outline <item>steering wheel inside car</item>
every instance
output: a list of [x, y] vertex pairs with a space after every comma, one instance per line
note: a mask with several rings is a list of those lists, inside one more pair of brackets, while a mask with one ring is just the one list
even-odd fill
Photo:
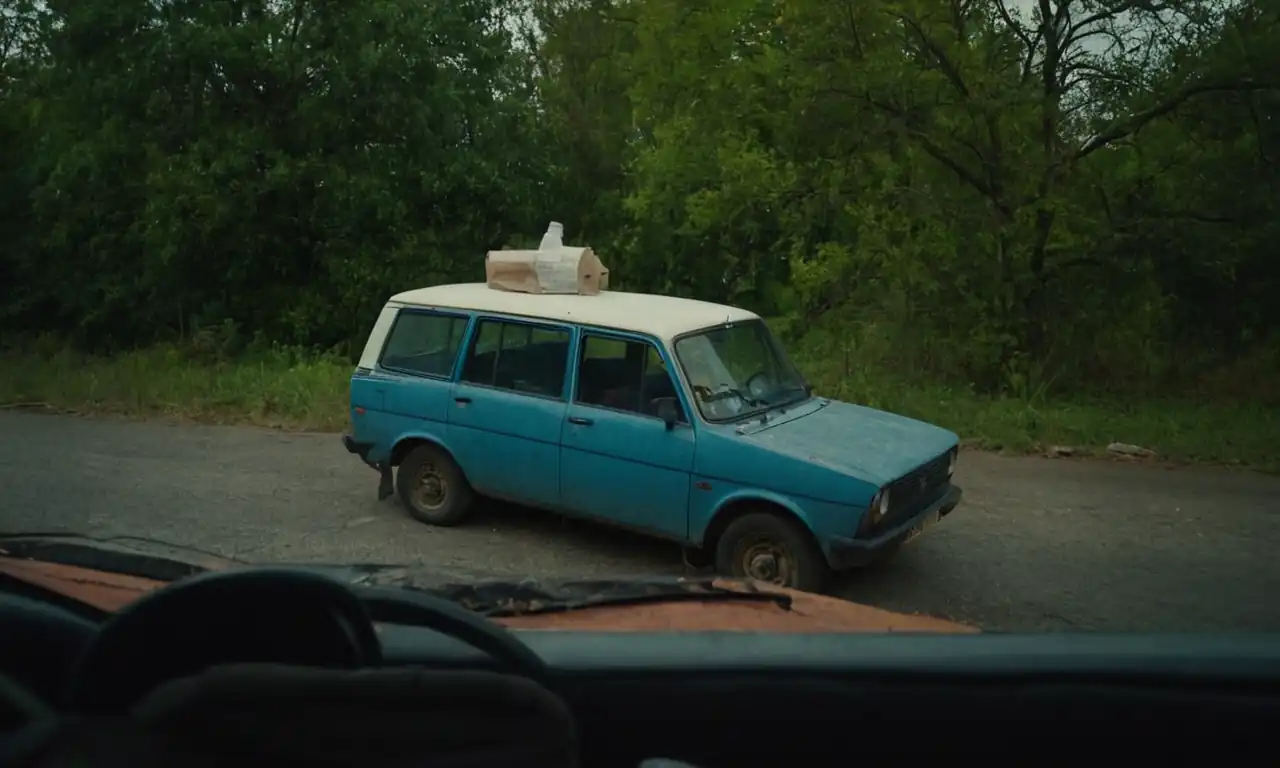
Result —
[[74, 673], [68, 703], [79, 712], [105, 713], [122, 712], [159, 684], [221, 664], [239, 662], [270, 662], [322, 668], [353, 669], [380, 664], [381, 646], [364, 605], [354, 593], [335, 580], [315, 573], [284, 569], [255, 569], [206, 573], [171, 584], [138, 600], [108, 620], [85, 652]]
[[753, 374], [746, 379], [744, 383], [744, 387], [747, 393], [753, 398], [757, 400], [763, 400], [769, 391], [767, 375], [767, 371], [762, 370]]
[[208, 573], [170, 585], [139, 600], [108, 621], [86, 650], [75, 671], [68, 703], [77, 711], [109, 714], [123, 712], [158, 685], [215, 666], [241, 662], [335, 669], [356, 669], [381, 665], [382, 650], [373, 621], [426, 627], [455, 638], [489, 654], [509, 672], [541, 682], [545, 671], [543, 660], [507, 630], [453, 603], [406, 589], [364, 587], [356, 591], [324, 575], [289, 569], [255, 569]]
[[529, 678], [542, 683], [546, 675], [545, 662], [510, 631], [450, 601], [421, 592], [389, 587], [364, 587], [357, 593], [375, 621], [404, 625], [424, 627], [450, 636], [486, 653], [504, 667], [504, 672]]

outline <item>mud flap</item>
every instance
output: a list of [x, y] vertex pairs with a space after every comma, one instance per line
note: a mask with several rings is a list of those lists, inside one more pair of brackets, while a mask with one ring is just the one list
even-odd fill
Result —
[[682, 562], [686, 572], [707, 572], [714, 565], [714, 558], [712, 554], [703, 549], [694, 547], [682, 547]]
[[380, 466], [380, 481], [378, 489], [378, 500], [382, 501], [390, 497], [395, 494], [392, 472], [390, 465], [385, 464]]

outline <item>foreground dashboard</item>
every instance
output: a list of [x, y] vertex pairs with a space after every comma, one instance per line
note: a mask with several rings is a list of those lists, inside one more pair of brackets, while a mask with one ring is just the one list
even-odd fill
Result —
[[[863, 759], [970, 758], [1024, 764], [1078, 757], [1097, 760], [1118, 749], [1142, 749], [1143, 759], [1249, 749], [1257, 758], [1280, 753], [1268, 731], [1280, 721], [1280, 638], [1251, 636], [978, 635], [974, 636], [703, 633], [682, 635], [528, 631], [515, 634], [549, 663], [554, 687], [569, 703], [580, 725], [584, 753], [605, 764], [625, 764], [644, 756], [669, 756], [700, 765], [848, 764]], [[381, 634], [388, 663], [483, 669], [492, 663], [484, 656], [448, 637], [417, 628], [384, 627]]]
[[[650, 758], [667, 758], [706, 768], [722, 766], [831, 765], [940, 758], [1023, 764], [1105, 759], [1124, 749], [1147, 761], [1249, 754], [1251, 762], [1275, 762], [1277, 750], [1270, 729], [1280, 721], [1280, 638], [1263, 635], [977, 635], [562, 632], [476, 629], [489, 623], [469, 614], [429, 628], [395, 620], [402, 595], [358, 593], [374, 619], [362, 641], [378, 659], [339, 664], [345, 668], [499, 674], [524, 660], [537, 668], [534, 678], [566, 706], [580, 766], [635, 766]], [[129, 635], [100, 670], [109, 696], [147, 676], [146, 660], [198, 652], [227, 654], [225, 661], [281, 661], [291, 653], [324, 666], [322, 627], [303, 601], [285, 602], [254, 587], [260, 598], [214, 603], [186, 600], [155, 614], [148, 635]], [[109, 647], [115, 619], [101, 625], [33, 604], [0, 599], [0, 670], [55, 698], [73, 661], [91, 647]], [[495, 631], [519, 648], [512, 657], [502, 644], [486, 647], [484, 638]], [[421, 723], [432, 713], [399, 712]], [[31, 674], [42, 663], [46, 677]]]

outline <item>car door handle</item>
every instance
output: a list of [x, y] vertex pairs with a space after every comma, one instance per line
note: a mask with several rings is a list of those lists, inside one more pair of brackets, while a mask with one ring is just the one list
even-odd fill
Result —
[[472, 402], [472, 399], [468, 397], [455, 397], [454, 399], [456, 403], [461, 404], [468, 404]]
[[589, 426], [594, 424], [594, 420], [589, 418], [573, 416], [568, 418], [569, 423], [577, 425]]

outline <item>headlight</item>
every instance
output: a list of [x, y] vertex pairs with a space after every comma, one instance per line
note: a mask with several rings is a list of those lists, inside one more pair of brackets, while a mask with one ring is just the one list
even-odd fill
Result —
[[958, 447], [950, 453], [947, 473], [948, 479], [952, 476], [955, 470], [958, 456]]
[[886, 486], [878, 492], [871, 499], [865, 513], [861, 517], [858, 532], [858, 536], [866, 536], [878, 526], [888, 513], [890, 504], [889, 490]]
[[879, 493], [875, 502], [875, 515], [877, 520], [886, 517], [889, 511], [890, 497], [889, 489], [885, 488]]

